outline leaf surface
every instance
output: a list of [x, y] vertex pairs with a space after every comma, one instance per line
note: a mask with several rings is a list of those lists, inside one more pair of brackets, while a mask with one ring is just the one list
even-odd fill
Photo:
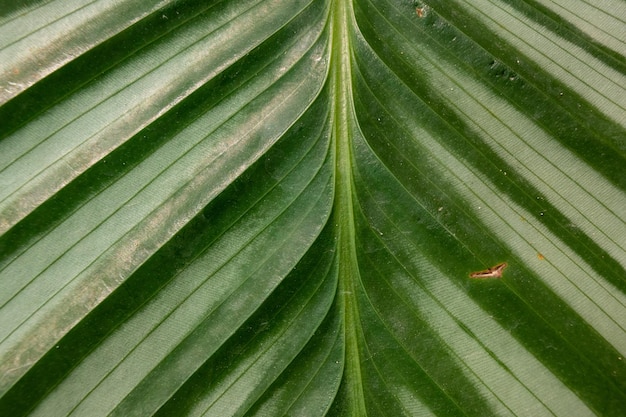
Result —
[[[621, 416], [626, 406], [626, 66], [626, 7], [617, 0], [594, 5], [580, 1], [474, 1], [338, 0], [330, 1], [209, 1], [31, 2], [0, 8], [0, 412], [12, 416], [274, 415]], [[469, 277], [505, 262], [502, 277]]]

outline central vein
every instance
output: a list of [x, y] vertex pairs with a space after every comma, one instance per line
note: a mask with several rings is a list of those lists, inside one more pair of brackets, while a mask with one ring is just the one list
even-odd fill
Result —
[[335, 149], [336, 179], [335, 219], [338, 229], [339, 281], [339, 292], [343, 306], [345, 333], [345, 371], [344, 380], [348, 405], [354, 415], [366, 416], [364, 400], [358, 347], [359, 325], [357, 298], [357, 291], [359, 278], [355, 246], [355, 227], [353, 205], [353, 194], [351, 140], [355, 131], [355, 124], [352, 97], [350, 41], [348, 26], [353, 16], [349, 0], [334, 0], [332, 14], [332, 49], [331, 66], [333, 109], [333, 137]]

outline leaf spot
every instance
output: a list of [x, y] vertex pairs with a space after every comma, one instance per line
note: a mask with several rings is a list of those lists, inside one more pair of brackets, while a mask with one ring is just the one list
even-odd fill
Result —
[[506, 262], [504, 262], [482, 271], [473, 272], [469, 275], [471, 279], [472, 278], [501, 278], [503, 271], [508, 265]]

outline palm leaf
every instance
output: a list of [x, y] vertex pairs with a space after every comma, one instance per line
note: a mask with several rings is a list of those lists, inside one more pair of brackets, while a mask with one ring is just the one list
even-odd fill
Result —
[[[626, 118], [625, 9], [622, 2], [474, 1], [341, 0], [329, 1], [216, 1], [88, 2], [32, 1], [0, 8], [0, 415], [119, 415], [437, 415], [620, 416], [626, 408]], [[505, 262], [501, 278], [488, 272]], [[486, 279], [469, 277], [484, 270]]]

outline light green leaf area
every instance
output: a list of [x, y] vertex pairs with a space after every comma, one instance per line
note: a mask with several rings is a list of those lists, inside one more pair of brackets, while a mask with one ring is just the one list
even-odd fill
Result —
[[623, 416], [626, 409], [626, 8], [624, 1], [532, 0], [292, 0], [138, 1], [33, 0], [0, 5], [0, 415], [5, 416], [549, 416]]

